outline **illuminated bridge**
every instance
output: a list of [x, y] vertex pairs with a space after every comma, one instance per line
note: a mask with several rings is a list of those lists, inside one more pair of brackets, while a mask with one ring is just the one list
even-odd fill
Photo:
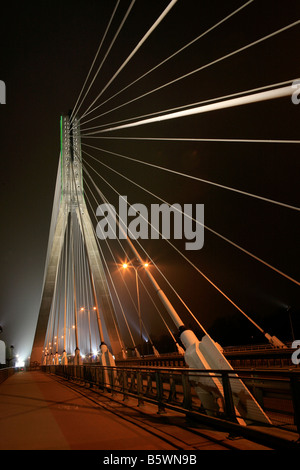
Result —
[[[299, 206], [296, 193], [298, 150], [296, 117], [299, 123], [299, 64], [287, 57], [299, 32], [300, 20], [287, 14], [265, 25], [265, 30], [248, 31], [249, 19], [261, 14], [259, 2], [244, 2], [203, 29], [201, 22], [178, 42], [178, 48], [168, 48], [162, 40], [164, 28], [174, 31], [181, 24], [188, 30], [190, 12], [185, 2], [173, 0], [153, 9], [139, 38], [118, 63], [115, 55], [108, 68], [109, 58], [138, 7], [134, 2], [114, 2], [100, 44], [74, 106], [60, 118], [60, 152], [40, 310], [30, 360], [30, 371], [11, 376], [0, 387], [25, 387], [26, 376], [34, 389], [35, 399], [51, 408], [65, 436], [71, 433], [63, 422], [68, 409], [70, 419], [77, 408], [83, 413], [82, 396], [103, 413], [125, 420], [142, 433], [139, 448], [147, 448], [147, 431], [153, 438], [153, 449], [241, 448], [297, 448], [300, 428], [300, 380], [296, 342], [287, 342], [280, 325], [273, 333], [272, 312], [279, 297], [286, 313], [299, 296], [299, 265], [296, 261]], [[117, 441], [89, 440], [92, 448], [131, 448], [124, 431], [116, 425]], [[62, 439], [55, 442], [49, 437], [48, 448], [80, 448], [80, 443]], [[245, 27], [245, 38], [234, 48], [231, 39], [226, 49], [226, 38]], [[224, 347], [221, 339], [234, 331], [238, 348]], [[246, 347], [244, 338], [255, 338], [254, 345]], [[86, 415], [81, 418], [85, 432], [89, 422]], [[236, 332], [234, 322], [237, 317], [240, 330]]]

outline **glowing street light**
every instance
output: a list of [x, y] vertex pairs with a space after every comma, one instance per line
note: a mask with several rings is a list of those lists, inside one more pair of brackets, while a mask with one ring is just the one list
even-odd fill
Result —
[[147, 262], [143, 264], [138, 266], [139, 267], [135, 267], [134, 265], [126, 263], [125, 263], [121, 266], [125, 269], [128, 268], [132, 268], [136, 270], [136, 271], [141, 268], [143, 267], [145, 268], [149, 267], [149, 262], [148, 264]]

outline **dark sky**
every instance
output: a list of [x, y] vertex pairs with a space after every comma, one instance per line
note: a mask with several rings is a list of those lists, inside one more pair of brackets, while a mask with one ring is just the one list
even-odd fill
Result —
[[[110, 17], [114, 2], [106, 0], [80, 2], [76, 0], [28, 2], [1, 5], [0, 58], [0, 78], [7, 86], [7, 104], [0, 107], [1, 203], [1, 277], [0, 324], [3, 328], [2, 339], [24, 357], [30, 353], [39, 308], [60, 145], [59, 134], [59, 117], [74, 106]], [[102, 154], [101, 159], [170, 203], [203, 203], [205, 207], [205, 224], [294, 278], [299, 280], [299, 213], [249, 198]], [[180, 143], [82, 139], [86, 143], [293, 205], [299, 206], [299, 144]], [[99, 125], [300, 77], [298, 54], [300, 29], [298, 25], [281, 34], [237, 55], [91, 123]], [[284, 339], [291, 339], [286, 307], [291, 306], [296, 327], [299, 313], [299, 287], [214, 236], [206, 232], [204, 248], [198, 252], [184, 253], [235, 302], [267, 331]], [[102, 108], [99, 113], [134, 98], [300, 19], [299, 0], [265, 0], [254, 2], [237, 15]], [[209, 138], [286, 139], [299, 140], [299, 106], [293, 105], [289, 97], [270, 102], [230, 109], [114, 133], [118, 136]], [[224, 298], [165, 244], [148, 241], [145, 246], [206, 329], [224, 345], [263, 339]], [[171, 12], [104, 94], [103, 99], [109, 97], [245, 3], [241, 1], [199, 0], [180, 0]], [[138, 0], [81, 110], [85, 110], [167, 5], [168, 1]], [[127, 195], [130, 202], [156, 203], [143, 193], [86, 157], [87, 161]], [[130, 2], [122, 1], [103, 51], [107, 48]], [[114, 196], [103, 186], [104, 193], [115, 203]], [[97, 150], [84, 149], [97, 158]], [[184, 319], [194, 327], [193, 323], [183, 311]], [[180, 312], [182, 307], [174, 300]], [[153, 329], [153, 336], [160, 335]]]

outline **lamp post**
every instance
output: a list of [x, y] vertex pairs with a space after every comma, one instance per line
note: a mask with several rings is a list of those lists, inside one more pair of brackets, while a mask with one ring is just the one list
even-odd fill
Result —
[[143, 346], [142, 327], [142, 320], [141, 316], [140, 299], [139, 286], [138, 275], [138, 270], [142, 268], [148, 268], [149, 264], [148, 263], [144, 263], [144, 264], [137, 267], [136, 267], [132, 264], [124, 263], [123, 266], [124, 269], [131, 268], [133, 268], [135, 272], [136, 285], [137, 299], [138, 310], [139, 322], [140, 329], [141, 349], [141, 353], [142, 357], [144, 356], [143, 351]]
[[[92, 358], [92, 346], [91, 329], [90, 313], [90, 309], [86, 307], [81, 307], [80, 312], [84, 312], [87, 311], [88, 317], [89, 336], [90, 348], [90, 355]], [[93, 307], [93, 310], [96, 311], [96, 307]]]

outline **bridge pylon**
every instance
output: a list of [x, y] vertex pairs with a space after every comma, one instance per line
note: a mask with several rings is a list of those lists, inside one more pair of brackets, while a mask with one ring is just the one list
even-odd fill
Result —
[[[91, 285], [100, 340], [100, 356], [105, 364], [112, 363], [112, 353], [116, 358], [124, 356], [125, 347], [120, 334], [117, 320], [104, 269], [100, 256], [94, 229], [87, 208], [84, 196], [80, 131], [79, 119], [75, 117], [71, 124], [70, 115], [61, 116], [60, 128], [61, 132], [61, 147], [53, 206], [46, 262], [45, 267], [41, 301], [31, 355], [31, 362], [42, 363], [43, 351], [48, 324], [57, 282], [59, 264], [61, 260], [67, 231], [74, 222], [79, 226], [87, 257]], [[78, 345], [78, 339], [76, 333], [76, 345], [75, 356], [76, 362], [80, 364], [80, 353]], [[62, 357], [62, 363], [67, 364], [68, 362], [65, 346]], [[75, 318], [77, 308], [75, 304]]]

